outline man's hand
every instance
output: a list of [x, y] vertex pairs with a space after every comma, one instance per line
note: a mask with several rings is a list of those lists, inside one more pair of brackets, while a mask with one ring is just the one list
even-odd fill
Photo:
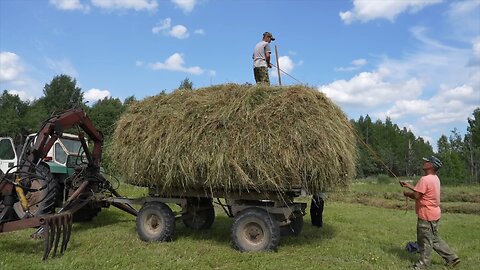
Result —
[[407, 183], [404, 181], [399, 181], [399, 182], [402, 187], [406, 187], [408, 183]]
[[268, 63], [268, 67], [271, 68], [274, 66], [270, 63]]

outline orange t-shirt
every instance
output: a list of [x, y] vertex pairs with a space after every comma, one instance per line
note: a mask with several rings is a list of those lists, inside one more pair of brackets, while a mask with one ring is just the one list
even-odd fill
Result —
[[422, 177], [421, 177], [414, 189], [417, 192], [421, 193], [422, 195], [420, 199], [416, 201], [416, 211], [418, 218], [428, 221], [434, 221], [439, 220], [441, 216], [440, 203], [440, 181], [437, 175], [427, 175]]

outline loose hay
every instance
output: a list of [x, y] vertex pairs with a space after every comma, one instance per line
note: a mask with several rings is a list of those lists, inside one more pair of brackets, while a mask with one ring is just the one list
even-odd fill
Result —
[[131, 184], [156, 188], [167, 194], [175, 190], [219, 190], [227, 192], [255, 190], [284, 192], [291, 189], [302, 187], [313, 193], [346, 187], [355, 174], [355, 140], [353, 128], [344, 113], [322, 93], [304, 86], [273, 87], [226, 84], [194, 90], [177, 90], [170, 94], [151, 97], [132, 105], [118, 122], [109, 154], [113, 164]]

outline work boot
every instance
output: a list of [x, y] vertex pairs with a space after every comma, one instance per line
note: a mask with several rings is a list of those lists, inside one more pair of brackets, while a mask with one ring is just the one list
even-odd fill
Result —
[[456, 257], [458, 258], [455, 258], [454, 260], [446, 262], [446, 266], [452, 268], [459, 264], [460, 262], [460, 258]]

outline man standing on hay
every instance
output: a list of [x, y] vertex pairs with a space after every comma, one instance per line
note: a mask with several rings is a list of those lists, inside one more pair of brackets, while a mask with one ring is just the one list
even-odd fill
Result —
[[270, 84], [268, 72], [268, 68], [272, 68], [272, 64], [270, 62], [270, 57], [271, 53], [270, 42], [275, 40], [272, 34], [268, 32], [264, 32], [262, 41], [256, 44], [252, 58], [253, 58], [254, 74], [255, 80], [257, 84], [264, 84], [270, 87]]
[[450, 248], [447, 244], [440, 236], [437, 227], [441, 216], [440, 201], [440, 180], [436, 174], [443, 164], [437, 157], [433, 156], [429, 158], [423, 158], [424, 162], [423, 167], [426, 176], [421, 177], [415, 187], [408, 183], [400, 181], [401, 186], [409, 189], [412, 191], [404, 191], [404, 196], [411, 198], [415, 200], [415, 207], [418, 218], [417, 223], [417, 243], [419, 247], [420, 257], [418, 262], [413, 265], [413, 269], [424, 269], [431, 265], [432, 253], [432, 249], [436, 251], [445, 261], [447, 266], [453, 267], [460, 263], [460, 259]]

